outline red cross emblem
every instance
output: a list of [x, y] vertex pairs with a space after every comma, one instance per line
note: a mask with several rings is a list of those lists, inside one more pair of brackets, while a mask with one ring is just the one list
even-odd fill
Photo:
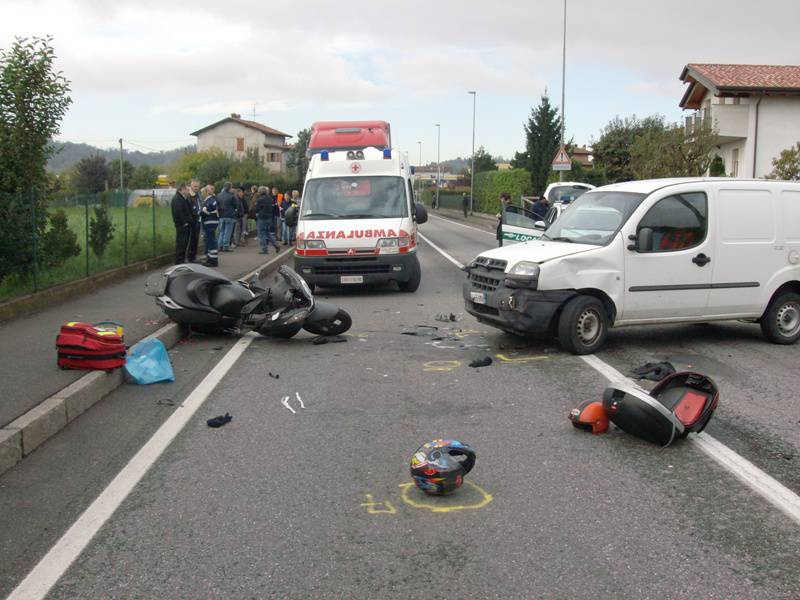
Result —
[[348, 256], [352, 256], [356, 254], [356, 250], [353, 248], [352, 248], [348, 250], [347, 253]]
[[351, 172], [356, 173], [360, 172], [361, 168], [361, 166], [359, 163], [355, 163], [355, 162], [351, 164]]

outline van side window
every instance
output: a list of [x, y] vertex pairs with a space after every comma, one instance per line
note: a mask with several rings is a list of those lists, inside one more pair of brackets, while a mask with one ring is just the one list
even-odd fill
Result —
[[642, 219], [637, 228], [637, 232], [643, 228], [649, 228], [653, 231], [651, 248], [646, 252], [667, 252], [688, 249], [701, 243], [705, 238], [707, 230], [707, 198], [705, 193], [699, 192], [679, 194], [662, 199], [652, 206]]

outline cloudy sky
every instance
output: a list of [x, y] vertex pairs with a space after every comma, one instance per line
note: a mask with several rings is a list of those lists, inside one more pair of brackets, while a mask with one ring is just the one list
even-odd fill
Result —
[[[422, 142], [423, 163], [436, 159], [436, 122], [441, 124], [441, 158], [470, 154], [472, 102], [467, 90], [477, 90], [477, 143], [493, 154], [510, 157], [524, 146], [522, 125], [545, 89], [555, 104], [561, 103], [561, 45], [563, 0], [437, 0], [396, 2], [351, 0], [302, 1], [195, 0], [191, 2], [163, 0], [1, 0], [0, 46], [7, 48], [15, 36], [53, 34], [60, 67], [72, 83], [74, 103], [62, 126], [62, 139], [109, 147], [122, 137], [131, 149], [168, 149], [195, 141], [188, 133], [236, 111], [251, 119], [254, 103], [257, 120], [293, 135], [316, 120], [375, 118], [391, 121], [394, 145], [418, 160], [418, 141]], [[678, 76], [686, 62], [800, 64], [800, 1], [766, 0], [756, 3], [739, 0], [568, 0], [566, 108], [567, 137], [586, 144], [615, 115], [660, 113], [675, 121], [681, 117], [677, 104], [683, 91]]]

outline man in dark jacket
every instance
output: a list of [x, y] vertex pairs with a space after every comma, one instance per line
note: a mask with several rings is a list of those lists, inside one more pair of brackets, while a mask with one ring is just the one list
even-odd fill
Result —
[[171, 209], [176, 231], [175, 260], [175, 264], [181, 264], [186, 262], [187, 252], [189, 244], [191, 228], [194, 217], [191, 205], [188, 199], [188, 190], [186, 184], [180, 184], [171, 202]]
[[201, 213], [203, 205], [203, 199], [200, 192], [200, 183], [198, 179], [193, 179], [188, 191], [189, 193], [188, 199], [193, 211], [193, 221], [190, 227], [189, 236], [190, 234], [187, 256], [187, 262], [197, 262], [197, 254], [199, 242], [199, 236], [202, 229]]
[[260, 246], [260, 253], [267, 254], [270, 243], [279, 253], [280, 249], [275, 239], [272, 226], [273, 220], [273, 208], [275, 205], [275, 201], [269, 193], [267, 187], [261, 186], [258, 190], [258, 196], [255, 202], [254, 211], [256, 215], [257, 227], [257, 233]]
[[219, 231], [219, 249], [224, 252], [229, 252], [236, 220], [237, 216], [237, 199], [231, 190], [232, 186], [232, 182], [224, 182], [223, 189], [217, 196], [219, 211], [220, 222]]
[[237, 218], [234, 231], [234, 242], [236, 246], [242, 246], [246, 245], [247, 227], [247, 222], [249, 209], [243, 187], [240, 186], [235, 189], [235, 193], [237, 205]]

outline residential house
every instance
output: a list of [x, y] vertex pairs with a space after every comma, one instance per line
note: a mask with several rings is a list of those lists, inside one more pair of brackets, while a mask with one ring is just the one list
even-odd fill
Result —
[[592, 148], [584, 146], [580, 147], [576, 145], [572, 150], [571, 155], [571, 159], [578, 162], [584, 169], [593, 169], [593, 159]]
[[257, 122], [243, 119], [239, 114], [233, 113], [228, 117], [196, 131], [190, 134], [197, 137], [197, 150], [201, 151], [216, 148], [237, 159], [243, 158], [249, 150], [256, 150], [263, 165], [269, 170], [282, 172], [286, 170], [285, 154], [290, 148], [286, 143], [287, 134]]
[[685, 119], [688, 132], [709, 119], [719, 133], [720, 143], [717, 153], [723, 159], [726, 173], [731, 176], [762, 178], [773, 170], [772, 160], [782, 151], [800, 141], [800, 66], [793, 65], [687, 64], [679, 77], [688, 86], [680, 102], [680, 108], [696, 111]]

